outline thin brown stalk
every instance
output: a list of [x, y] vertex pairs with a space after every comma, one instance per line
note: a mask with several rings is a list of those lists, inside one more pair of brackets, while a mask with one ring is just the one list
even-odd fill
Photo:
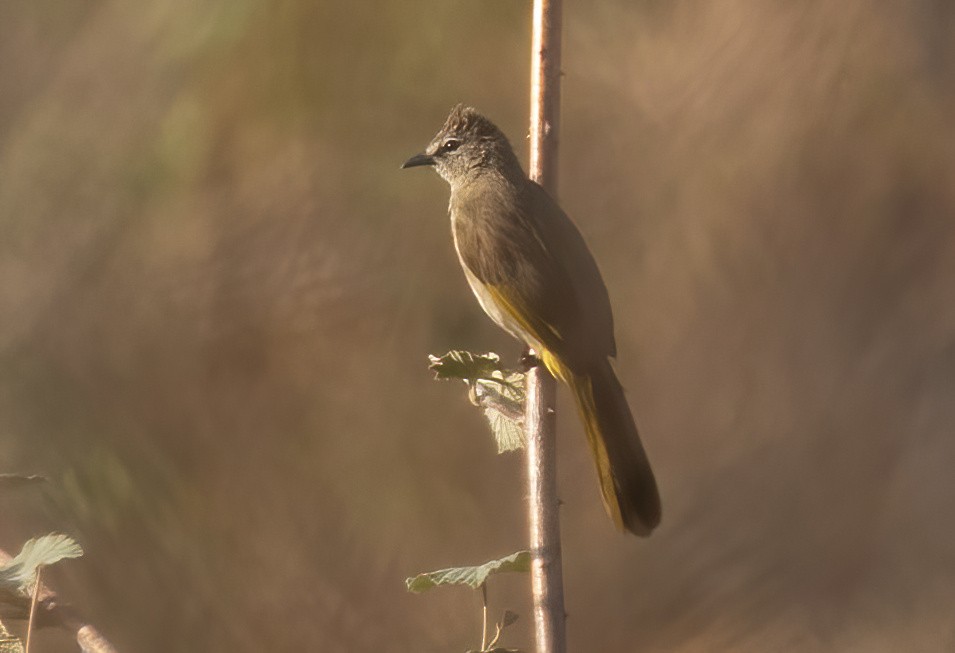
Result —
[[[566, 644], [558, 499], [556, 481], [556, 383], [543, 367], [538, 365], [527, 374], [525, 418], [529, 496], [530, 547], [533, 554], [531, 572], [537, 653], [566, 653]], [[530, 176], [556, 197], [560, 84], [561, 0], [535, 0], [533, 10], [530, 147]]]
[[28, 621], [25, 646], [25, 653], [29, 653], [30, 651], [32, 633], [34, 628], [34, 622], [39, 593], [41, 585], [41, 578], [42, 566], [37, 566], [35, 583], [32, 594]]
[[488, 622], [488, 610], [487, 587], [485, 583], [481, 585], [483, 604], [482, 638], [481, 645], [481, 649], [482, 651], [486, 650], [487, 646]]

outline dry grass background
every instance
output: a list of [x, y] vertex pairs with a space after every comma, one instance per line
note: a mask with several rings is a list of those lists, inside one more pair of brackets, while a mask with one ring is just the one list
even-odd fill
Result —
[[[403, 2], [14, 0], [0, 4], [0, 436], [4, 470], [45, 472], [54, 482], [46, 494], [0, 497], [0, 545], [10, 549], [45, 528], [74, 532], [89, 553], [57, 571], [55, 582], [124, 651], [459, 651], [474, 643], [479, 600], [461, 589], [419, 597], [404, 594], [403, 576], [424, 569], [482, 560], [522, 546], [521, 460], [498, 459], [460, 388], [431, 382], [424, 356], [457, 347], [518, 351], [480, 314], [454, 261], [444, 210], [448, 191], [437, 177], [397, 167], [427, 142], [453, 103], [467, 101], [491, 115], [524, 151], [529, 6], [504, 0]], [[574, 651], [942, 651], [955, 649], [955, 438], [955, 14], [949, 1], [646, 1], [567, 4], [561, 196], [601, 262], [616, 310], [621, 377], [629, 391], [663, 490], [665, 522], [646, 542], [618, 536], [603, 514], [585, 447], [569, 406], [562, 417], [561, 466], [569, 636]], [[492, 600], [528, 613], [522, 578], [492, 586]], [[530, 643], [527, 619], [511, 643]]]

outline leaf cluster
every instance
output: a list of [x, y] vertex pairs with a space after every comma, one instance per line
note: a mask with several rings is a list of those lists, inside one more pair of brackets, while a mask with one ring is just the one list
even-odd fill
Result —
[[481, 408], [490, 427], [499, 454], [524, 448], [523, 410], [525, 397], [524, 374], [504, 367], [496, 353], [477, 354], [460, 350], [452, 350], [442, 356], [429, 356], [431, 369], [439, 380], [460, 379], [468, 385], [470, 398], [473, 404]]
[[[431, 369], [438, 380], [459, 379], [467, 385], [471, 402], [481, 408], [490, 426], [499, 454], [525, 447], [524, 422], [525, 378], [522, 373], [504, 368], [498, 355], [493, 353], [479, 354], [458, 350], [453, 350], [441, 356], [429, 356]], [[488, 643], [487, 592], [486, 582], [490, 576], [498, 573], [530, 571], [531, 555], [529, 551], [523, 550], [479, 565], [447, 568], [423, 573], [406, 579], [407, 590], [420, 593], [442, 585], [465, 585], [474, 589], [481, 589], [484, 601], [481, 650], [466, 653], [522, 653], [518, 650], [496, 646], [504, 630], [518, 619], [518, 615], [508, 610], [503, 613], [501, 620], [495, 623], [496, 632]]]

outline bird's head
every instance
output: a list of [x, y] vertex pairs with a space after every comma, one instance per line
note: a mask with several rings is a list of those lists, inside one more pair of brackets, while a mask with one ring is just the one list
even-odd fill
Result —
[[487, 170], [509, 173], [515, 169], [519, 172], [520, 166], [507, 138], [492, 122], [472, 108], [459, 105], [452, 109], [444, 125], [423, 152], [412, 157], [403, 164], [402, 168], [430, 165], [447, 181], [453, 186]]

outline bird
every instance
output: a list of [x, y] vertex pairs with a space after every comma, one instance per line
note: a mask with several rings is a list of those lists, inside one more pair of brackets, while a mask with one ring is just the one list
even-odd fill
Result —
[[596, 263], [578, 228], [546, 190], [526, 175], [507, 137], [496, 125], [473, 108], [457, 104], [425, 150], [403, 162], [402, 169], [430, 165], [450, 186], [449, 212], [454, 246], [470, 287], [485, 313], [499, 326], [533, 351], [553, 377], [563, 382], [573, 394], [597, 470], [604, 507], [617, 528], [646, 537], [661, 521], [661, 504], [657, 484], [622, 387], [609, 360], [616, 357], [613, 317], [608, 292]]

